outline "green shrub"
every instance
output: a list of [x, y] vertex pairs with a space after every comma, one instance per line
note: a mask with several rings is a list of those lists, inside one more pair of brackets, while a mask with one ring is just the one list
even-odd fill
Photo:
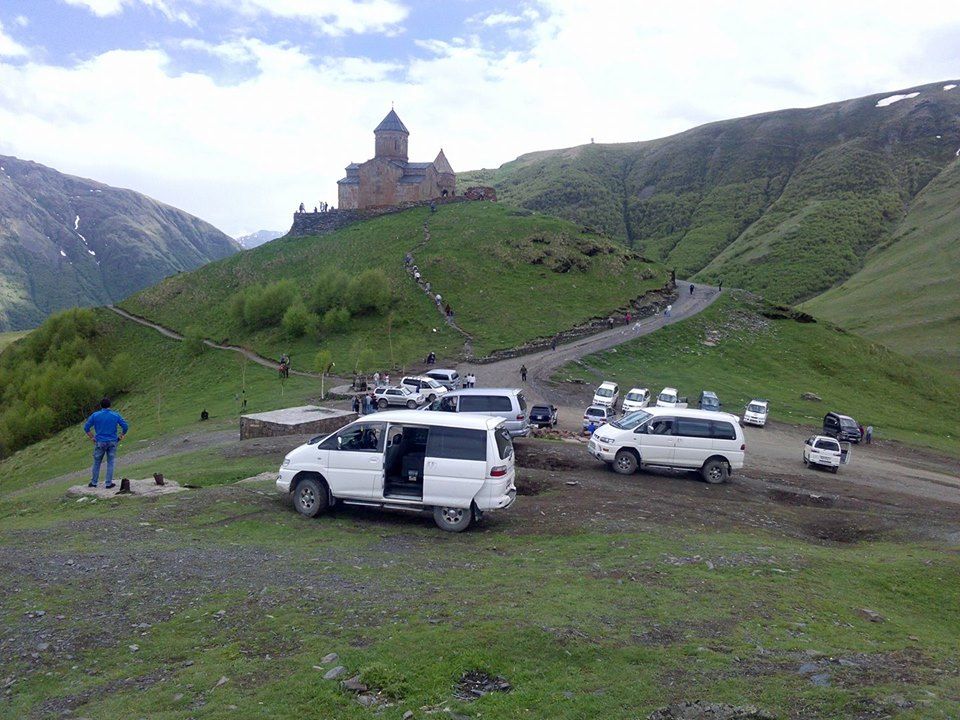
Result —
[[339, 269], [331, 268], [322, 272], [309, 294], [308, 303], [309, 309], [321, 316], [328, 311], [344, 305], [350, 281], [349, 276]]
[[351, 317], [350, 311], [344, 307], [334, 309], [330, 309], [324, 314], [321, 325], [324, 330], [331, 333], [341, 332], [347, 329], [349, 325]]
[[343, 304], [348, 308], [353, 315], [382, 314], [388, 310], [392, 300], [392, 296], [387, 275], [382, 269], [369, 269], [352, 278], [347, 287]]
[[204, 340], [201, 329], [196, 326], [191, 326], [186, 331], [184, 335], [183, 346], [184, 351], [191, 357], [196, 357], [203, 353], [206, 347], [203, 341]]
[[301, 302], [297, 302], [288, 308], [283, 317], [282, 322], [282, 327], [287, 334], [294, 338], [298, 338], [304, 336], [311, 325], [313, 317], [311, 314]]
[[409, 684], [405, 677], [399, 670], [384, 663], [377, 662], [360, 669], [360, 681], [371, 689], [379, 690], [385, 695], [395, 700], [401, 700], [409, 690]]

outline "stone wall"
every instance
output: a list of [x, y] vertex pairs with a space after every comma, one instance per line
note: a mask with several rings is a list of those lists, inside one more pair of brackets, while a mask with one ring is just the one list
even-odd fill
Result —
[[413, 207], [428, 207], [432, 201], [437, 205], [441, 205], [467, 201], [467, 197], [461, 196], [440, 198], [377, 208], [370, 208], [359, 210], [331, 210], [324, 213], [294, 213], [292, 226], [286, 237], [325, 235], [353, 224], [380, 216], [404, 211]]
[[326, 435], [339, 429], [358, 417], [356, 413], [339, 411], [318, 414], [313, 417], [304, 417], [302, 422], [282, 417], [282, 410], [275, 413], [267, 413], [241, 416], [240, 425], [240, 440], [263, 437], [275, 437], [291, 435]]

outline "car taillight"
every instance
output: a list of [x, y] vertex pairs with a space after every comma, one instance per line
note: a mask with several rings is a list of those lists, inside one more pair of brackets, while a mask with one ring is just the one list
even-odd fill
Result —
[[522, 414], [516, 416], [516, 420], [520, 421], [524, 420], [525, 416]]
[[745, 443], [742, 443], [741, 446], [740, 450], [743, 451], [745, 451]]
[[491, 477], [501, 477], [507, 475], [507, 466], [496, 466], [491, 469], [490, 473]]

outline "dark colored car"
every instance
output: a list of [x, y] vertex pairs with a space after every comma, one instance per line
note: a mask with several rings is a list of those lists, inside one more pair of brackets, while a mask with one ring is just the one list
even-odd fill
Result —
[[557, 424], [557, 417], [558, 411], [556, 407], [552, 405], [535, 405], [531, 407], [529, 418], [530, 424], [536, 427], [555, 427]]
[[840, 441], [845, 441], [857, 443], [861, 441], [861, 434], [858, 423], [851, 417], [833, 412], [828, 412], [825, 416], [823, 422], [823, 435], [835, 438]]

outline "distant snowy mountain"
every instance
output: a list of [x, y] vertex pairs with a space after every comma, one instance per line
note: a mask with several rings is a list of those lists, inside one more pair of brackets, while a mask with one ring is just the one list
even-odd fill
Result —
[[252, 249], [286, 234], [282, 231], [265, 230], [261, 230], [254, 233], [241, 236], [235, 239], [246, 249]]

